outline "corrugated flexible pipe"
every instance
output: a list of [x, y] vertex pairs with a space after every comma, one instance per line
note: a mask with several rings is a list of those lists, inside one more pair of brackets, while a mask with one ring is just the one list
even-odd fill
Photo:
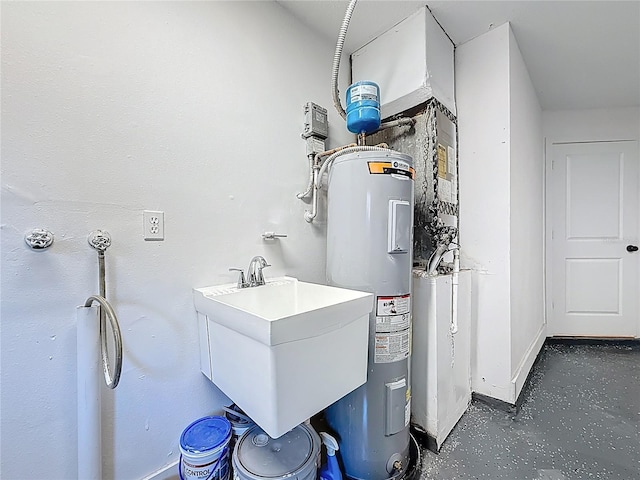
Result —
[[334, 106], [342, 118], [346, 120], [346, 112], [341, 104], [338, 85], [339, 71], [340, 63], [345, 39], [351, 17], [356, 5], [357, 0], [351, 0], [346, 10], [341, 27], [339, 32], [335, 50], [332, 71], [332, 87]]
[[[343, 154], [359, 151], [388, 151], [388, 148], [380, 146], [351, 146], [353, 147], [342, 148], [342, 147], [328, 157], [324, 162], [321, 167], [314, 165], [313, 173], [314, 175], [313, 188], [312, 207], [311, 211], [306, 211], [304, 215], [305, 220], [309, 223], [313, 222], [313, 221], [317, 215], [317, 208], [318, 196], [317, 192], [321, 187], [322, 176], [333, 161], [334, 159]], [[387, 144], [379, 144], [383, 146]]]
[[354, 143], [346, 145], [329, 150], [318, 153], [314, 155], [312, 154], [309, 155], [310, 163], [310, 174], [309, 183], [307, 188], [305, 192], [297, 194], [297, 198], [301, 199], [305, 197], [310, 194], [315, 184], [314, 178], [314, 172], [320, 168], [320, 160], [324, 157], [329, 156], [343, 149], [358, 146]]
[[381, 123], [381, 124], [377, 132], [385, 129], [398, 126], [409, 125], [413, 125], [416, 121], [412, 118], [402, 118], [395, 120]]
[[[338, 84], [339, 76], [339, 70], [344, 43], [351, 18], [357, 2], [357, 0], [351, 0], [346, 10], [341, 27], [339, 32], [334, 55], [332, 70], [332, 91], [334, 106], [342, 118], [346, 120], [346, 112], [341, 103]], [[411, 118], [402, 118], [382, 123], [377, 131], [397, 126], [406, 125], [413, 125], [416, 121]]]
[[354, 147], [346, 148], [339, 151], [333, 154], [327, 158], [320, 169], [316, 178], [317, 188], [320, 188], [322, 177], [331, 164], [338, 156], [349, 153], [361, 151], [380, 151], [389, 152], [388, 148], [379, 146], [356, 146]]
[[428, 275], [437, 275], [437, 268], [443, 256], [446, 252], [448, 248], [448, 244], [440, 244], [434, 251], [431, 255], [429, 259], [426, 271]]

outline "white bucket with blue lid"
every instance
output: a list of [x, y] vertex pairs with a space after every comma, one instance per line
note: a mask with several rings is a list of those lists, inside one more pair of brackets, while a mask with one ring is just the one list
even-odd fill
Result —
[[230, 422], [222, 416], [207, 416], [199, 419], [191, 423], [183, 432], [180, 438], [180, 445], [181, 457], [179, 465], [179, 472], [181, 480], [228, 480], [230, 471], [229, 466], [229, 442], [231, 438], [232, 430]]

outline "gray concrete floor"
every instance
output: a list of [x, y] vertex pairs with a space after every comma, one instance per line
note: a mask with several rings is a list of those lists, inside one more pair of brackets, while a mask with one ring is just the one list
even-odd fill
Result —
[[511, 414], [479, 402], [473, 403], [445, 442], [439, 455], [427, 450], [423, 452], [422, 480], [462, 480], [485, 479], [539, 480], [590, 479], [623, 480], [640, 479], [640, 344], [625, 345], [605, 344], [592, 345], [558, 344], [545, 345], [540, 358], [534, 367], [528, 384], [525, 388], [522, 406], [517, 414]]

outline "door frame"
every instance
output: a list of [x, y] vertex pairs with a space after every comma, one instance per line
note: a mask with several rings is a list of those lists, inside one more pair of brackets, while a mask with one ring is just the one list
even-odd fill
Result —
[[[640, 140], [628, 138], [624, 139], [612, 139], [606, 140], [600, 139], [563, 141], [559, 139], [552, 139], [546, 136], [544, 139], [544, 185], [543, 189], [544, 201], [544, 217], [543, 224], [545, 241], [543, 246], [544, 264], [544, 301], [545, 323], [548, 338], [554, 336], [549, 327], [554, 314], [553, 309], [553, 241], [552, 235], [553, 219], [553, 209], [554, 205], [553, 198], [553, 170], [552, 166], [554, 145], [584, 144], [603, 143], [636, 142], [640, 152]], [[635, 339], [640, 338], [640, 314], [636, 322]], [[639, 226], [640, 224], [640, 203], [638, 206]], [[640, 260], [638, 260], [638, 267], [640, 270]], [[590, 337], [575, 337], [578, 338], [592, 338]], [[640, 177], [638, 180], [640, 186]], [[627, 339], [630, 337], [621, 337]]]

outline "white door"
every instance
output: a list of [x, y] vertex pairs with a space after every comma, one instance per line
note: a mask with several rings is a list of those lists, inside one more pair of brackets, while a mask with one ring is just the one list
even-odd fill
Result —
[[548, 336], [636, 337], [640, 335], [639, 305], [640, 289], [640, 252], [634, 250], [639, 244], [639, 226], [640, 220], [638, 143], [633, 141], [553, 144], [550, 150], [552, 160], [549, 219], [552, 227], [551, 252], [551, 313], [548, 323]]

